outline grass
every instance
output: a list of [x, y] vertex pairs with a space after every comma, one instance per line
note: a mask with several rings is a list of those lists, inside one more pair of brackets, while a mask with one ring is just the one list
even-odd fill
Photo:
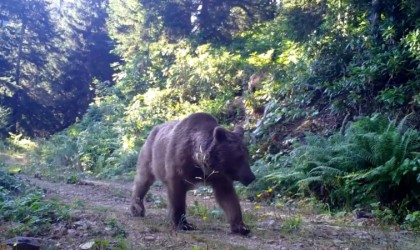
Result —
[[303, 225], [303, 220], [301, 216], [299, 215], [297, 215], [290, 218], [284, 220], [283, 223], [282, 228], [282, 232], [291, 233], [295, 232], [301, 229]]

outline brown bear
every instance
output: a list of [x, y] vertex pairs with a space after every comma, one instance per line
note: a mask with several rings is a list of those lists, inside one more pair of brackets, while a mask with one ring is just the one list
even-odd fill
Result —
[[139, 154], [136, 177], [134, 181], [132, 198], [131, 211], [134, 216], [145, 216], [144, 198], [150, 187], [157, 178], [167, 186], [170, 209], [170, 217], [175, 228], [183, 230], [192, 230], [196, 228], [186, 221], [186, 192], [194, 188], [197, 183], [204, 183], [212, 186], [217, 201], [225, 213], [230, 224], [232, 232], [247, 235], [251, 230], [243, 223], [240, 205], [233, 184], [237, 180], [246, 186], [256, 179], [249, 166], [249, 154], [247, 148], [243, 142], [243, 128], [238, 126], [231, 132], [220, 126], [214, 117], [205, 113], [195, 113], [180, 121], [169, 121], [156, 127], [152, 130]]

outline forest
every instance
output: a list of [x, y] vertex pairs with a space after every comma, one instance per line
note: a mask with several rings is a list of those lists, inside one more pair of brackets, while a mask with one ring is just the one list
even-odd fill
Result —
[[[420, 228], [420, 60], [420, 0], [202, 0], [2, 0], [0, 4], [0, 250], [12, 237], [30, 237], [41, 241], [45, 249], [157, 249], [238, 249], [370, 249], [415, 249]], [[236, 185], [244, 211], [244, 218], [251, 226], [253, 236], [242, 239], [225, 233], [223, 212], [215, 204], [211, 189], [199, 186], [194, 192], [188, 212], [205, 231], [181, 236], [167, 231], [165, 187], [154, 186], [148, 202], [155, 220], [137, 221], [124, 214], [136, 169], [138, 153], [153, 127], [166, 121], [182, 119], [195, 112], [206, 112], [216, 117], [220, 124], [230, 129], [237, 125], [245, 127], [245, 141], [250, 153], [252, 171], [258, 178], [249, 186]]]

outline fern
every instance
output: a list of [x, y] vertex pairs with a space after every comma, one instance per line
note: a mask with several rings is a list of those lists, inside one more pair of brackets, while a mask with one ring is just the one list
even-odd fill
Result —
[[[344, 134], [338, 133], [328, 138], [324, 138], [310, 134], [306, 135], [306, 144], [298, 146], [290, 153], [287, 167], [281, 165], [279, 161], [274, 171], [266, 175], [263, 180], [274, 183], [283, 190], [295, 191], [303, 195], [314, 195], [334, 207], [353, 206], [357, 204], [369, 204], [377, 201], [389, 206], [396, 212], [404, 210], [398, 204], [404, 202], [404, 207], [420, 208], [420, 150], [420, 132], [413, 129], [403, 129], [407, 118], [398, 123], [394, 120], [389, 120], [379, 115], [375, 115], [369, 118], [364, 118], [352, 124], [345, 130]], [[275, 165], [276, 161], [269, 164]]]

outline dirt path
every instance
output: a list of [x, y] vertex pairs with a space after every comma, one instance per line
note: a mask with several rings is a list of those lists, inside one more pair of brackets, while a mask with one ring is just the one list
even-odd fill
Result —
[[[66, 204], [71, 205], [80, 219], [73, 222], [75, 226], [61, 232], [62, 239], [68, 246], [75, 247], [84, 242], [97, 239], [92, 237], [96, 233], [90, 233], [88, 229], [101, 230], [97, 228], [111, 221], [116, 222], [118, 226], [127, 233], [127, 241], [132, 249], [193, 249], [197, 247], [201, 249], [256, 249], [260, 248], [269, 249], [282, 238], [257, 239], [257, 236], [245, 237], [230, 234], [228, 225], [223, 220], [207, 221], [194, 217], [188, 219], [194, 224], [198, 226], [198, 230], [191, 232], [176, 232], [169, 227], [166, 208], [157, 208], [153, 202], [146, 203], [147, 210], [145, 218], [133, 218], [128, 211], [131, 183], [122, 183], [98, 181], [83, 181], [81, 185], [75, 185], [51, 182], [26, 176], [20, 177], [43, 189], [49, 198], [57, 198]], [[151, 197], [161, 197], [166, 201], [165, 188], [155, 186], [150, 189]], [[190, 194], [189, 205], [193, 205], [194, 201], [198, 201], [204, 206], [212, 206], [213, 202], [206, 198], [196, 197]], [[73, 231], [72, 228], [76, 228], [80, 225], [80, 230]], [[103, 237], [107, 234], [98, 236]]]
[[[80, 249], [81, 244], [99, 240], [116, 245], [121, 238], [128, 249], [418, 249], [420, 241], [413, 233], [402, 231], [397, 232], [376, 229], [372, 227], [360, 226], [361, 221], [336, 220], [326, 215], [304, 215], [298, 211], [274, 208], [243, 201], [244, 217], [252, 227], [252, 234], [247, 237], [230, 234], [228, 225], [222, 218], [203, 220], [202, 215], [191, 216], [190, 222], [198, 226], [198, 230], [190, 232], [176, 232], [171, 229], [167, 217], [167, 209], [159, 205], [161, 199], [166, 200], [164, 187], [154, 186], [151, 190], [151, 202], [146, 203], [146, 218], [133, 218], [128, 211], [131, 183], [125, 183], [102, 181], [83, 181], [78, 185], [55, 183], [27, 176], [20, 176], [29, 182], [43, 189], [49, 198], [58, 198], [61, 202], [70, 205], [76, 219], [68, 225], [57, 225], [48, 237], [58, 249]], [[191, 192], [188, 196], [188, 207], [200, 210], [212, 210], [215, 204], [213, 197], [203, 196], [196, 196]]]

